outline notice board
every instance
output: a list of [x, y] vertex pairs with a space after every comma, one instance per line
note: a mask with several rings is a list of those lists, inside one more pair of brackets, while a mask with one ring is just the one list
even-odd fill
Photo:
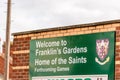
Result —
[[114, 80], [115, 68], [115, 54], [114, 56], [115, 50], [115, 32], [103, 32], [101, 33], [86, 34], [80, 35], [64, 36], [62, 37], [48, 38], [32, 40], [30, 42], [30, 48], [29, 75], [30, 75], [29, 78], [31, 80]]

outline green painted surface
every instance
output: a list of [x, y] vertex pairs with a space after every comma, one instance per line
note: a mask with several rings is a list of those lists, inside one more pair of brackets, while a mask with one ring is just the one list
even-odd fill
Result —
[[[96, 75], [107, 74], [109, 78], [109, 80], [114, 80], [114, 67], [115, 63], [114, 59], [115, 41], [115, 32], [105, 32], [103, 33], [87, 34], [83, 35], [65, 36], [64, 37], [50, 38], [34, 40], [31, 40], [30, 45], [30, 59], [29, 64], [30, 68], [29, 69], [30, 79], [32, 78], [30, 77], [45, 76], [57, 76], [76, 75]], [[101, 48], [104, 50], [100, 52], [103, 54], [104, 52], [105, 56], [101, 57], [99, 57], [97, 53], [98, 53], [97, 48], [97, 44], [99, 41], [101, 47], [103, 43], [104, 46], [105, 46], [105, 42], [109, 44], [107, 45], [109, 46]], [[100, 51], [101, 49], [98, 48]], [[88, 80], [90, 79], [85, 79]]]

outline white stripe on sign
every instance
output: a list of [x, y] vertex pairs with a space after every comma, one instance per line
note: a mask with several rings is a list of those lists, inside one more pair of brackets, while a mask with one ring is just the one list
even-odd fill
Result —
[[32, 77], [32, 80], [108, 80], [108, 75], [72, 75], [70, 76], [50, 76], [36, 77]]

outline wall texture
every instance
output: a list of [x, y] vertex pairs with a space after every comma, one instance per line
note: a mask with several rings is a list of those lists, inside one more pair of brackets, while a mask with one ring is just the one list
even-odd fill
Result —
[[[0, 55], [0, 80], [3, 80], [3, 79], [1, 79], [1, 76], [3, 78], [4, 76], [4, 61], [5, 61], [4, 57], [4, 53], [3, 53]], [[10, 59], [10, 65], [9, 69], [10, 75], [9, 73], [10, 80], [12, 76], [12, 64]]]
[[0, 75], [4, 75], [4, 63], [3, 65], [4, 61], [3, 54], [1, 52], [0, 54]]
[[[4, 54], [5, 54], [5, 43], [3, 44], [2, 49], [3, 49], [2, 51], [4, 52], [0, 53], [0, 76], [2, 76], [2, 78], [4, 77], [4, 73], [5, 71], [4, 71], [4, 63], [5, 63], [5, 58], [4, 57], [6, 56]], [[12, 51], [12, 47], [13, 45], [12, 45], [12, 41], [10, 45], [11, 45], [11, 48], [10, 49], [11, 51], [10, 51], [10, 59], [9, 59], [9, 78], [10, 78], [10, 80], [11, 80], [11, 77], [12, 77], [12, 62], [14, 62], [12, 61], [12, 58], [11, 56], [13, 51]], [[0, 80], [1, 80], [1, 79]], [[2, 79], [3, 80], [3, 79]]]
[[115, 54], [115, 80], [120, 80], [120, 20], [115, 20], [111, 21], [107, 21], [94, 23], [86, 24], [74, 25], [70, 26], [66, 26], [55, 28], [46, 29], [30, 31], [17, 33], [13, 33], [14, 38], [13, 42], [13, 46], [12, 51], [13, 49], [12, 56], [13, 59], [12, 72], [13, 70], [12, 75], [12, 80], [29, 80], [29, 56], [30, 50], [29, 52], [30, 44], [30, 40], [34, 39], [47, 38], [57, 37], [64, 36], [74, 35], [83, 34], [88, 34], [102, 32], [115, 31], [116, 33], [116, 37]]

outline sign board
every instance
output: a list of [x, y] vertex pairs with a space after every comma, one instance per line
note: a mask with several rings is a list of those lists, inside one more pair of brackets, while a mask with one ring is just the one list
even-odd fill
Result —
[[114, 68], [115, 62], [114, 58], [115, 42], [115, 32], [103, 32], [105, 33], [100, 33], [88, 34], [80, 35], [68, 36], [53, 38], [47, 38], [43, 39], [31, 40], [30, 45], [30, 60], [29, 64], [30, 64], [29, 68], [30, 80], [70, 80], [68, 79], [75, 80], [114, 80]]

